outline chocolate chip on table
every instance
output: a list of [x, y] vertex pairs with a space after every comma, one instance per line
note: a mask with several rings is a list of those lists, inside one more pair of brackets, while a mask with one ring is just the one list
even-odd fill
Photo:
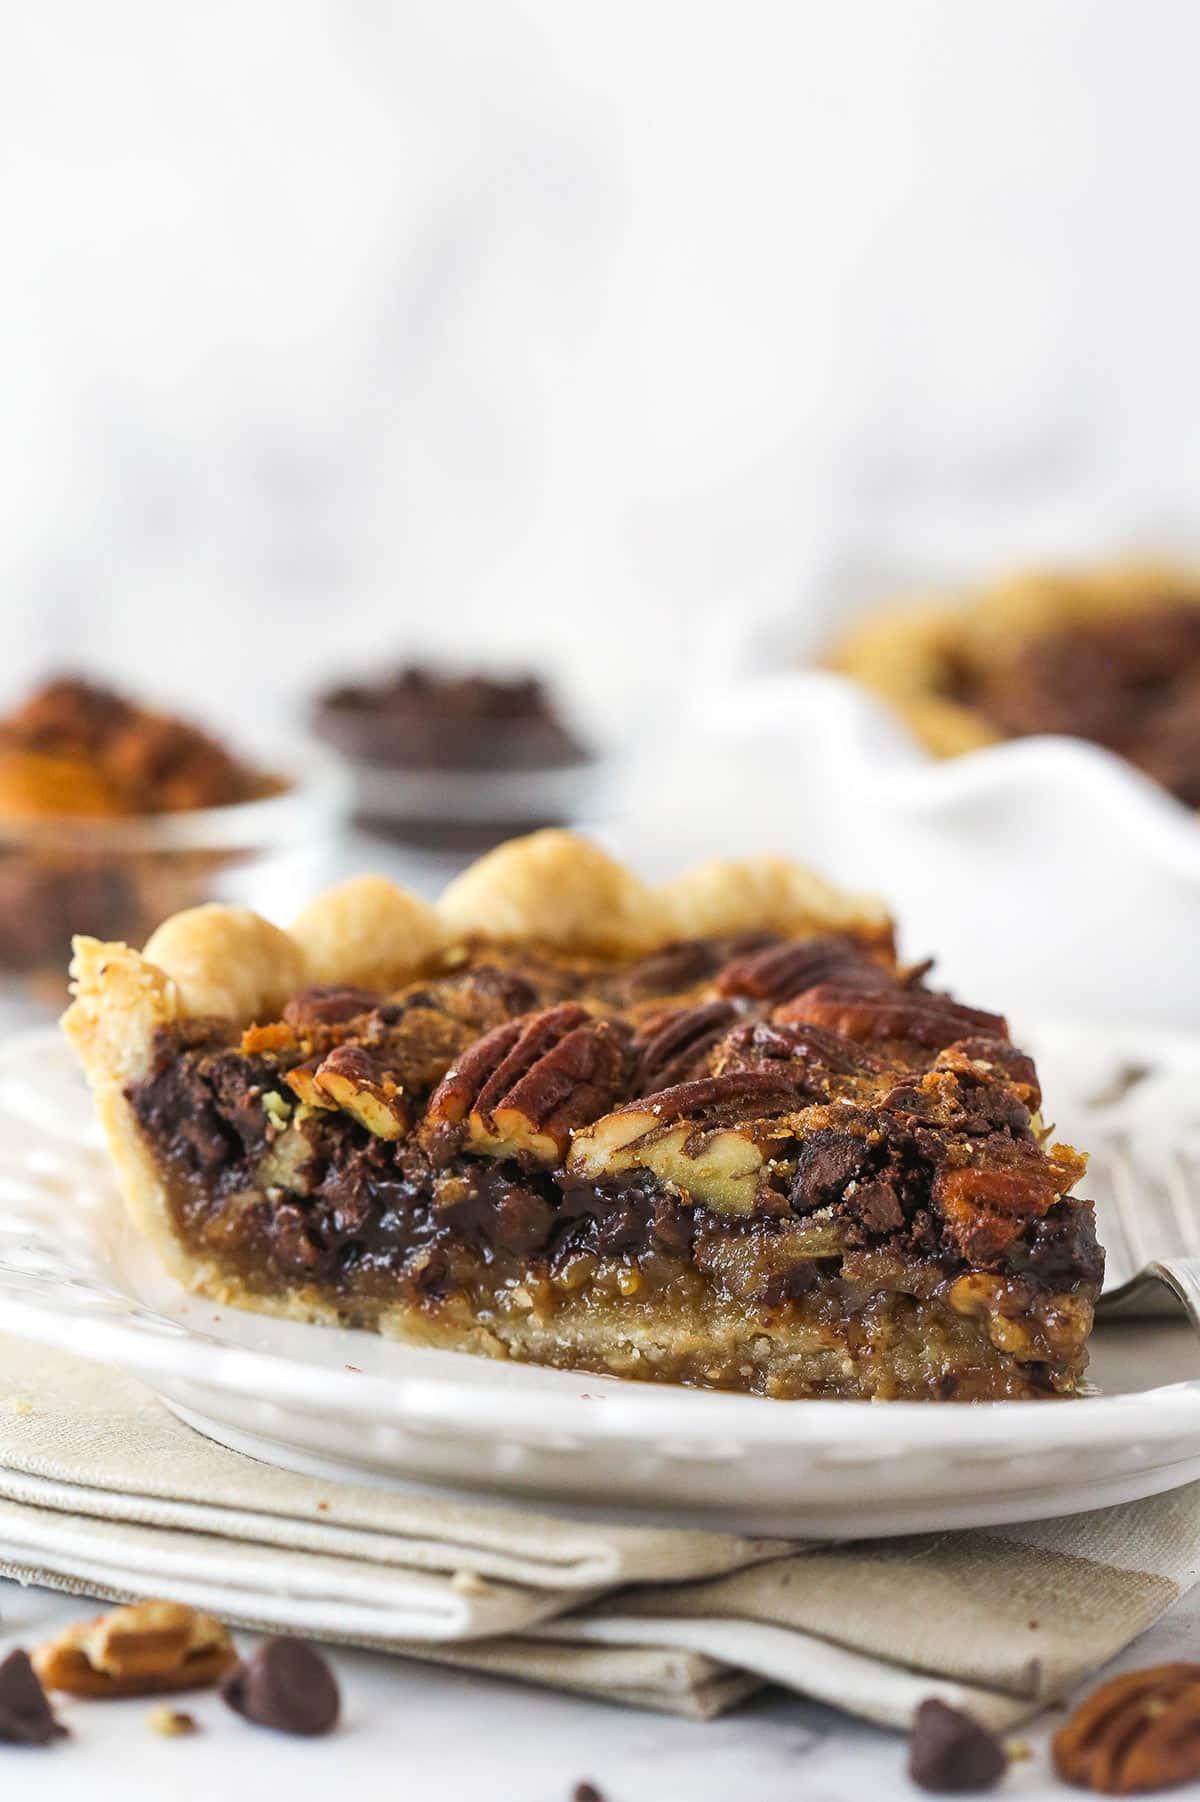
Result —
[[577, 1784], [572, 1794], [572, 1802], [606, 1802], [603, 1794], [595, 1785], [588, 1781], [583, 1781]]
[[932, 1697], [920, 1704], [914, 1716], [909, 1749], [909, 1774], [915, 1784], [932, 1792], [951, 1793], [983, 1790], [996, 1784], [1007, 1766], [1007, 1755], [997, 1738], [966, 1712], [960, 1711]]
[[52, 1711], [27, 1653], [21, 1648], [8, 1654], [0, 1664], [0, 1741], [11, 1744], [45, 1746], [67, 1735], [67, 1729], [58, 1722]]
[[336, 1681], [325, 1659], [310, 1646], [292, 1637], [278, 1636], [264, 1640], [249, 1659], [235, 1667], [220, 1684], [221, 1697], [233, 1710], [254, 1723], [295, 1735], [318, 1736], [331, 1731], [339, 1719], [340, 1699]]

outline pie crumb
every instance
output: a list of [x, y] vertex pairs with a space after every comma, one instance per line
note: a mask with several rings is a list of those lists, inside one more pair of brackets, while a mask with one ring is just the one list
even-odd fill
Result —
[[182, 1737], [195, 1733], [198, 1729], [198, 1724], [191, 1714], [173, 1709], [165, 1705], [158, 1705], [149, 1711], [146, 1718], [147, 1724], [152, 1731], [165, 1738]]

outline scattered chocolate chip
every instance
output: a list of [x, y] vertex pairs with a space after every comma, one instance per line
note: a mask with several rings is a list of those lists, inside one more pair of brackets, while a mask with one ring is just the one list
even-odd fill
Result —
[[340, 1699], [336, 1681], [325, 1659], [301, 1640], [279, 1636], [264, 1640], [249, 1659], [235, 1667], [219, 1686], [222, 1698], [233, 1710], [252, 1722], [291, 1734], [314, 1737], [331, 1731], [339, 1719]]
[[582, 1781], [574, 1788], [572, 1802], [606, 1802], [603, 1794], [595, 1785], [588, 1781]]
[[919, 1705], [914, 1717], [909, 1750], [909, 1775], [918, 1786], [933, 1792], [949, 1793], [982, 1790], [994, 1786], [1007, 1766], [1006, 1754], [998, 1739], [971, 1716], [932, 1697]]
[[43, 1747], [66, 1735], [68, 1731], [55, 1718], [27, 1653], [22, 1649], [15, 1649], [0, 1662], [0, 1742]]

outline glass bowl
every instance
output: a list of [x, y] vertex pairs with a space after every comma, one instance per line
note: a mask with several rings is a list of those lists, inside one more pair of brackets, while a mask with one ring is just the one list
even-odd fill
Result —
[[154, 815], [110, 817], [51, 815], [0, 818], [0, 994], [8, 1007], [35, 1009], [64, 1005], [71, 938], [76, 932], [140, 946], [165, 916], [211, 900], [252, 906], [269, 917], [288, 919], [318, 881], [331, 836], [345, 814], [346, 784], [337, 769], [306, 754], [301, 768], [284, 774], [282, 791], [250, 802]]

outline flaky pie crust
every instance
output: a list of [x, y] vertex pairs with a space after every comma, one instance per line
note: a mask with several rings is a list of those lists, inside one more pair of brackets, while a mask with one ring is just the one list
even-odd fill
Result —
[[502, 942], [536, 941], [569, 952], [636, 956], [678, 939], [760, 930], [798, 937], [848, 930], [887, 941], [892, 927], [885, 906], [874, 898], [842, 893], [802, 866], [772, 856], [702, 863], [660, 886], [649, 886], [590, 840], [551, 829], [497, 847], [457, 877], [433, 906], [378, 875], [354, 878], [312, 900], [286, 931], [247, 909], [209, 903], [174, 915], [157, 928], [143, 950], [77, 936], [71, 968], [73, 1001], [61, 1023], [85, 1070], [125, 1200], [134, 1223], [179, 1280], [215, 1298], [310, 1320], [335, 1317], [321, 1297], [301, 1292], [271, 1301], [249, 1293], [213, 1265], [186, 1252], [172, 1229], [166, 1186], [124, 1092], [147, 1072], [157, 1029], [181, 1019], [216, 1015], [244, 1024], [276, 1018], [287, 999], [310, 984], [343, 983], [387, 991], [417, 978], [457, 943], [475, 936]]
[[1030, 643], [1078, 623], [1150, 610], [1168, 593], [1174, 601], [1200, 606], [1200, 571], [1160, 563], [1124, 561], [1076, 571], [1034, 570], [1015, 574], [977, 593], [888, 605], [852, 625], [830, 648], [825, 659], [828, 666], [858, 681], [890, 704], [936, 756], [952, 756], [1001, 741], [1003, 734], [980, 710], [949, 697], [950, 677], [955, 670], [1001, 667]]

